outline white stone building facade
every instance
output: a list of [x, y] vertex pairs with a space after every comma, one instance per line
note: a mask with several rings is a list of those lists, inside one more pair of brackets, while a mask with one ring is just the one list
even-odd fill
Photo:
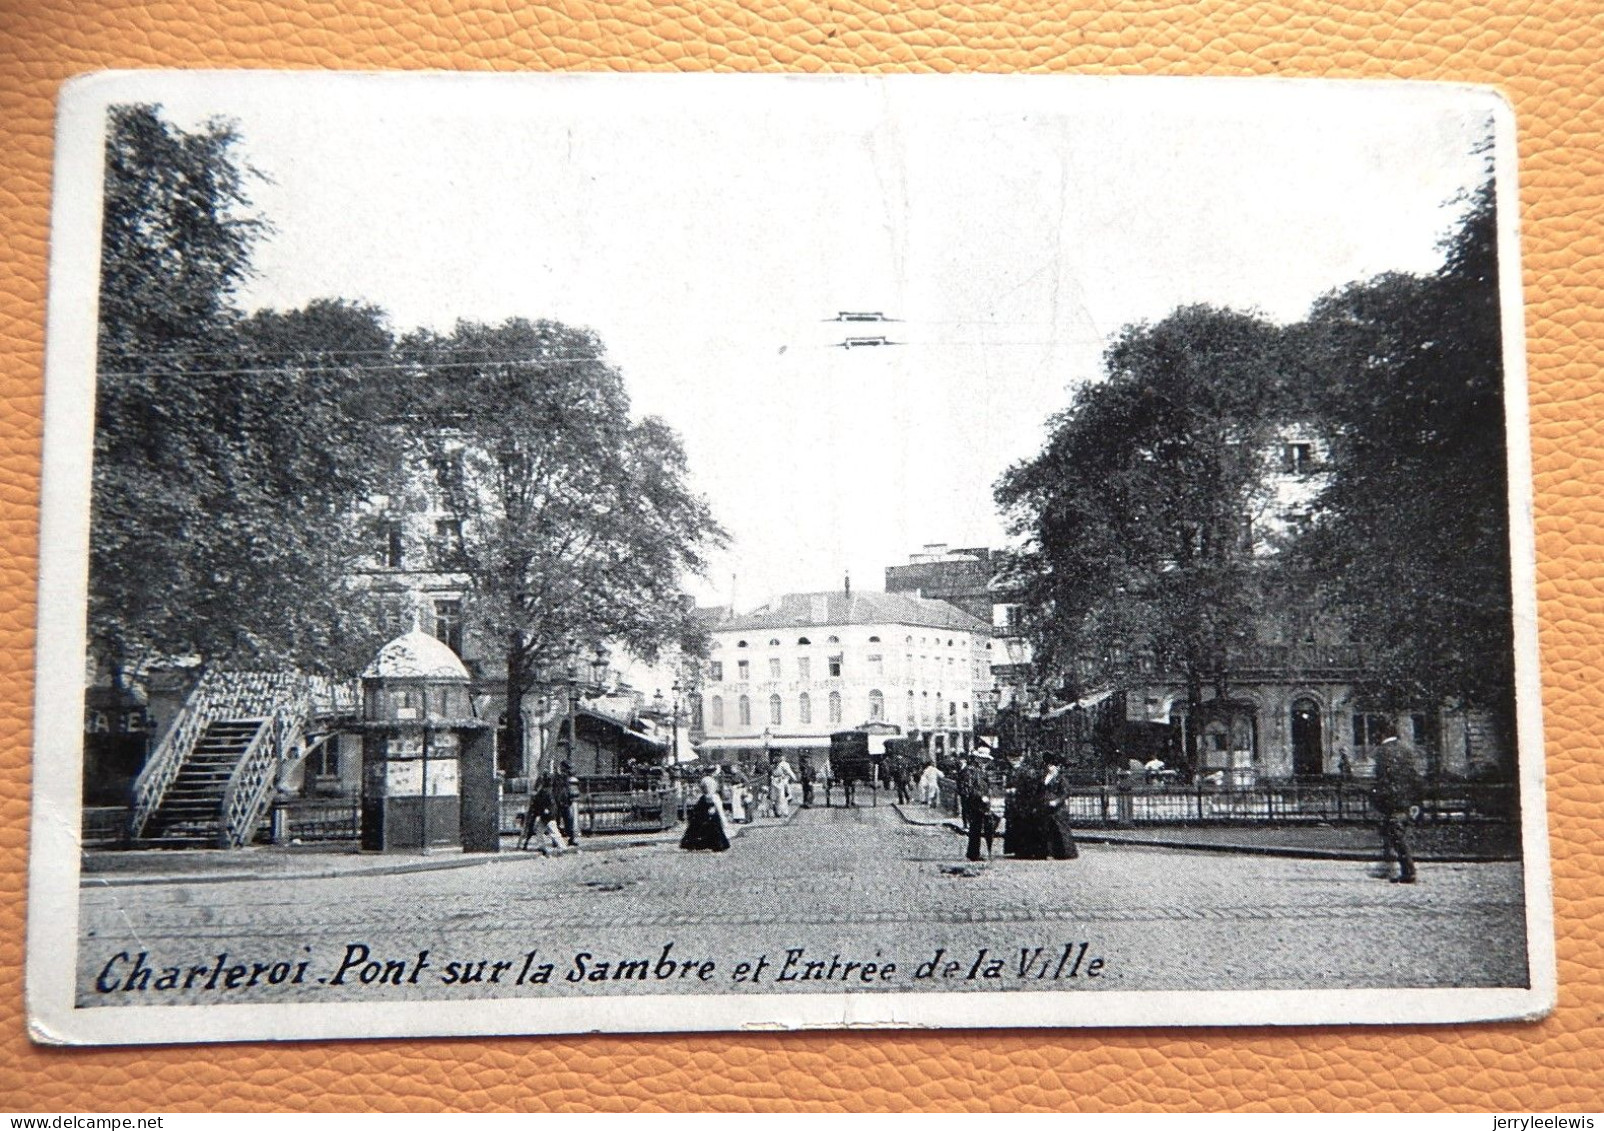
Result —
[[708, 760], [757, 763], [766, 748], [796, 761], [805, 752], [820, 758], [829, 750], [830, 734], [870, 723], [895, 725], [902, 736], [919, 735], [932, 755], [964, 750], [972, 746], [976, 712], [991, 682], [991, 626], [948, 603], [899, 593], [840, 592], [787, 594], [750, 613], [726, 616], [709, 624], [711, 647], [691, 697], [692, 729], [701, 736], [700, 749]]

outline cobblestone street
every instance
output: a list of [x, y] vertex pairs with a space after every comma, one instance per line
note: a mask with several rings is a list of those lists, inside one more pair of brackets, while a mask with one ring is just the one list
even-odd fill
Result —
[[613, 848], [591, 840], [581, 853], [419, 873], [294, 880], [101, 886], [87, 880], [81, 896], [79, 1003], [87, 1005], [548, 996], [596, 993], [1027, 989], [1197, 989], [1512, 986], [1526, 983], [1520, 870], [1514, 862], [1425, 865], [1416, 887], [1385, 884], [1356, 862], [1216, 855], [1089, 844], [1070, 862], [1003, 860], [965, 867], [962, 839], [939, 826], [912, 825], [883, 807], [801, 811], [790, 824], [746, 829], [726, 855], [687, 854], [666, 843]]

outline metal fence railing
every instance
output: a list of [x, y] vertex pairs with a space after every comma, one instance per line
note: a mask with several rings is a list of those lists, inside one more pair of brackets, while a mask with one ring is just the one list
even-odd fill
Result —
[[361, 806], [357, 798], [297, 798], [276, 802], [268, 822], [272, 839], [277, 843], [345, 841], [359, 840], [361, 831]]
[[[633, 832], [658, 831], [672, 827], [679, 818], [676, 794], [672, 791], [632, 782], [628, 779], [581, 779], [578, 806], [578, 830], [581, 836]], [[502, 797], [501, 830], [504, 835], [520, 835], [528, 805], [528, 792], [508, 792]]]
[[[1076, 786], [1063, 800], [1076, 825], [1178, 824], [1201, 823], [1350, 823], [1374, 820], [1376, 815], [1370, 804], [1368, 782], [1288, 782], [1232, 789], [1194, 786]], [[1517, 819], [1517, 797], [1511, 784], [1437, 783], [1427, 788], [1420, 819], [1426, 823], [1512, 822]], [[959, 813], [956, 785], [949, 777], [940, 783], [942, 808], [951, 816]], [[1000, 793], [1002, 788], [994, 783], [993, 792]]]

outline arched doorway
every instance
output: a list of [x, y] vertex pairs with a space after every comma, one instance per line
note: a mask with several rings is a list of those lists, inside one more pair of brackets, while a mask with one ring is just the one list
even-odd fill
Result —
[[1313, 699], [1306, 697], [1295, 699], [1291, 706], [1291, 741], [1293, 757], [1293, 772], [1295, 776], [1318, 776], [1324, 772], [1322, 729], [1320, 707]]

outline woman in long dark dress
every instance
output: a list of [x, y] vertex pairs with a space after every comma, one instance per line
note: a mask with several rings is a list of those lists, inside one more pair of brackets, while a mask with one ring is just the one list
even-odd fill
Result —
[[702, 795], [689, 809], [687, 815], [687, 827], [680, 843], [681, 848], [687, 850], [706, 850], [721, 852], [730, 849], [730, 842], [725, 822], [724, 812], [718, 796], [718, 783], [710, 776], [701, 779], [700, 786]]
[[1073, 836], [1068, 809], [1065, 803], [1068, 793], [1068, 784], [1062, 773], [1058, 758], [1050, 754], [1045, 760], [1045, 767], [1038, 796], [1038, 832], [1043, 858], [1062, 860], [1078, 858], [1078, 850]]
[[1042, 768], [1031, 760], [1023, 760], [1014, 766], [1009, 777], [1010, 795], [1006, 818], [1008, 835], [1004, 839], [1004, 852], [1018, 859], [1046, 859], [1047, 847], [1043, 825]]

